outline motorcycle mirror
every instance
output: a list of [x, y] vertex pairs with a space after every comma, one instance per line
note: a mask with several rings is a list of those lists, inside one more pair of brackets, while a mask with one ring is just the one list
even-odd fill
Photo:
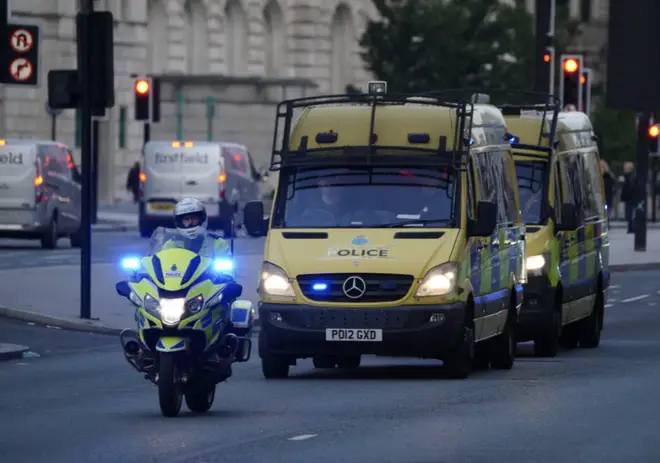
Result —
[[116, 290], [119, 295], [124, 297], [129, 298], [131, 293], [131, 289], [127, 281], [121, 281], [116, 284]]

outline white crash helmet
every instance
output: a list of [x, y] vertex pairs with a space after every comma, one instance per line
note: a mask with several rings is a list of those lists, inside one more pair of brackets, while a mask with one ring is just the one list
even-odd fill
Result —
[[[206, 233], [208, 222], [208, 217], [204, 206], [201, 201], [193, 198], [185, 198], [177, 203], [174, 209], [174, 224], [178, 231], [185, 237], [190, 239], [194, 239]], [[198, 224], [194, 226], [190, 226], [186, 227], [183, 222], [185, 218], [195, 217], [199, 218]]]

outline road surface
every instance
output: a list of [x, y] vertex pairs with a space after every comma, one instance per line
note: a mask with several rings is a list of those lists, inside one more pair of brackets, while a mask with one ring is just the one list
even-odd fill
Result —
[[35, 354], [22, 360], [0, 363], [0, 460], [4, 463], [138, 463], [153, 462], [182, 463], [259, 462], [462, 463], [653, 462], [660, 456], [660, 441], [657, 437], [660, 372], [660, 272], [616, 274], [609, 304], [601, 348], [566, 352], [554, 359], [531, 359], [525, 347], [511, 372], [479, 371], [466, 381], [445, 380], [439, 362], [366, 357], [365, 366], [356, 372], [314, 371], [309, 360], [299, 363], [289, 380], [267, 381], [262, 378], [256, 348], [252, 361], [235, 367], [235, 376], [219, 386], [214, 407], [207, 415], [194, 415], [186, 411], [175, 419], [160, 417], [155, 390], [123, 360], [116, 338], [51, 329], [0, 319], [0, 340], [29, 345]]
[[[80, 250], [70, 248], [68, 239], [60, 239], [58, 249], [48, 250], [41, 249], [39, 241], [33, 241], [0, 239], [0, 270], [16, 268], [27, 268], [60, 265], [74, 265], [80, 263]], [[108, 263], [117, 262], [121, 257], [147, 252], [149, 245], [149, 239], [141, 238], [136, 231], [133, 232], [98, 232], [93, 234], [92, 243], [92, 263]], [[264, 247], [264, 239], [241, 236], [235, 240], [235, 250], [237, 254], [262, 254]]]

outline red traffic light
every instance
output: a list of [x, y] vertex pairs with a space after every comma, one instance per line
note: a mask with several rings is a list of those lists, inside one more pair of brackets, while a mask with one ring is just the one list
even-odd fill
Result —
[[578, 71], [579, 67], [579, 62], [575, 59], [571, 58], [564, 60], [563, 67], [564, 71], [572, 74]]
[[657, 138], [660, 134], [660, 126], [659, 126], [656, 124], [649, 126], [648, 133], [649, 136], [653, 138]]
[[150, 85], [148, 81], [143, 79], [142, 79], [135, 81], [135, 92], [138, 94], [142, 95], [146, 95], [150, 90]]

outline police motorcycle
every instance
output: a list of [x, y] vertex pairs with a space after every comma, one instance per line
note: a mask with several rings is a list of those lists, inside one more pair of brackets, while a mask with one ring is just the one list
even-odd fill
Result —
[[179, 415], [184, 397], [187, 406], [192, 412], [207, 412], [213, 404], [217, 384], [232, 376], [232, 363], [247, 362], [251, 354], [251, 340], [254, 311], [251, 302], [239, 299], [243, 288], [234, 280], [233, 239], [231, 243], [231, 256], [217, 259], [203, 249], [198, 254], [187, 249], [187, 240], [175, 230], [160, 227], [152, 235], [149, 255], [145, 257], [124, 257], [120, 264], [130, 277], [116, 284], [117, 293], [126, 298], [136, 307], [137, 330], [126, 329], [119, 335], [126, 360], [139, 372], [158, 387], [159, 404], [163, 416], [170, 417]]

